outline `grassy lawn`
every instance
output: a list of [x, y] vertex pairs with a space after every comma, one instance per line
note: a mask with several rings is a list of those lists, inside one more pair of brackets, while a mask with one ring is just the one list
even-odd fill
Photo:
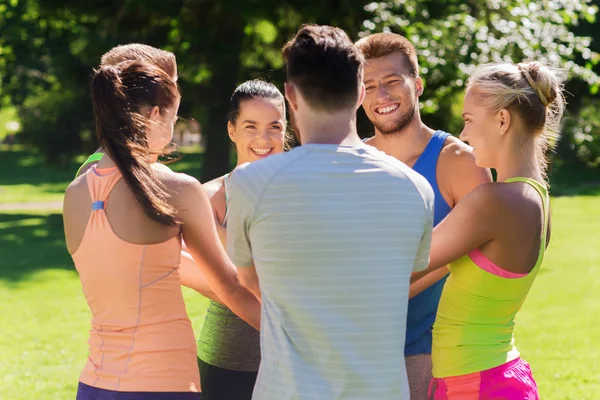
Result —
[[[46, 167], [40, 158], [30, 151], [17, 147], [14, 151], [0, 150], [0, 168], [3, 172], [0, 178], [0, 204], [39, 202], [62, 202], [64, 191], [73, 178], [80, 164], [85, 160], [85, 156], [80, 157], [67, 168]], [[182, 159], [170, 165], [175, 171], [187, 173], [194, 176], [199, 176], [203, 156], [197, 151], [183, 151]]]
[[[56, 211], [0, 211], [0, 355], [0, 399], [20, 400], [31, 399], [73, 399], [79, 373], [85, 362], [90, 317], [77, 275], [64, 245], [61, 215]], [[600, 348], [595, 341], [600, 331], [600, 319], [596, 318], [600, 311], [600, 277], [594, 270], [600, 263], [597, 229], [600, 224], [600, 190], [594, 185], [574, 189], [564, 185], [557, 185], [562, 197], [553, 198], [553, 237], [544, 265], [517, 321], [516, 342], [524, 358], [531, 364], [544, 399], [595, 399], [600, 387]], [[0, 180], [0, 203], [27, 201], [60, 201], [64, 188], [72, 177], [77, 165], [68, 171], [45, 168], [28, 151], [0, 152], [0, 166], [4, 172]], [[205, 312], [206, 300], [201, 296], [184, 288], [188, 312], [198, 334]], [[173, 165], [174, 169], [193, 173], [199, 171], [201, 156], [192, 154]]]

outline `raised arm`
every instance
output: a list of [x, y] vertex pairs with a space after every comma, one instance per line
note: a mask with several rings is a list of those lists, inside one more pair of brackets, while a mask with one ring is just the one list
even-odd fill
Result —
[[419, 294], [437, 282], [442, 279], [449, 273], [449, 268], [445, 267], [430, 272], [425, 275], [420, 278], [416, 280], [413, 278], [417, 276], [416, 273], [411, 280], [411, 283], [409, 291], [409, 299], [411, 299]]
[[[442, 189], [444, 196], [451, 206], [456, 207], [460, 201], [478, 187], [484, 184], [491, 183], [492, 179], [490, 170], [478, 167], [475, 162], [471, 147], [457, 140], [455, 142], [445, 146], [440, 157], [440, 164], [447, 165], [451, 165], [451, 168], [438, 168], [438, 177], [441, 182], [448, 182]], [[446, 276], [449, 272], [447, 268], [432, 273], [431, 269], [421, 273], [414, 274], [411, 283], [409, 299], [417, 295]], [[434, 230], [431, 255], [434, 262], [437, 256], [435, 243], [436, 239], [437, 226]]]
[[182, 223], [182, 232], [185, 243], [197, 266], [201, 268], [208, 283], [218, 297], [235, 313], [255, 328], [260, 329], [260, 302], [253, 294], [240, 283], [236, 269], [227, 256], [218, 235], [209, 199], [198, 181], [188, 177], [185, 182], [177, 192], [179, 207], [178, 217]]
[[429, 268], [423, 271], [413, 274], [412, 282], [415, 282], [429, 273], [448, 265], [477, 248], [494, 239], [494, 227], [502, 216], [498, 206], [500, 202], [498, 197], [494, 195], [494, 184], [487, 184], [479, 187], [466, 196], [433, 230]]
[[179, 267], [179, 270], [181, 285], [192, 289], [212, 300], [222, 303], [222, 302], [210, 286], [203, 272], [206, 267], [198, 266], [191, 255], [188, 251], [181, 251], [181, 259]]

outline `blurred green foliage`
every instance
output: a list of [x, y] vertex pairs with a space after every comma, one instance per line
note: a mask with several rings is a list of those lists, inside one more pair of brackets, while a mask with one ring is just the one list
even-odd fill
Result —
[[[303, 22], [341, 26], [354, 40], [370, 32], [389, 30], [406, 35], [417, 47], [426, 88], [422, 103], [423, 119], [432, 126], [458, 134], [461, 128], [460, 112], [464, 82], [475, 65], [489, 61], [537, 59], [568, 70], [569, 112], [558, 154], [561, 162], [597, 165], [600, 157], [599, 122], [595, 112], [599, 98], [598, 57], [600, 31], [595, 23], [598, 1], [450, 0], [445, 2], [406, 0], [367, 3], [354, 0], [309, 0], [301, 2], [262, 0], [85, 0], [0, 0], [0, 107], [15, 106], [22, 124], [21, 141], [34, 145], [50, 164], [67, 165], [75, 155], [94, 150], [96, 146], [89, 90], [90, 73], [104, 53], [117, 44], [140, 42], [172, 51], [177, 55], [183, 98], [180, 113], [183, 118], [195, 118], [201, 122], [207, 145], [202, 173], [203, 180], [222, 174], [229, 168], [229, 145], [225, 125], [230, 96], [236, 85], [247, 79], [261, 77], [282, 86], [284, 72], [280, 49]], [[361, 113], [360, 128], [362, 134], [369, 135], [372, 129]]]

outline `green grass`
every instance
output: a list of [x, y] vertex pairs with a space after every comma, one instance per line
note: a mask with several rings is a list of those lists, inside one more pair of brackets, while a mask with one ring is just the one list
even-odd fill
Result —
[[[67, 168], [48, 167], [44, 165], [41, 158], [29, 150], [25, 150], [22, 146], [10, 151], [0, 149], [0, 168], [3, 172], [0, 177], [0, 204], [58, 202], [62, 201], [65, 189], [72, 180], [80, 164], [86, 159], [82, 155]], [[183, 151], [182, 159], [169, 165], [175, 171], [187, 173], [194, 176], [199, 176], [202, 160], [202, 154], [196, 149]]]

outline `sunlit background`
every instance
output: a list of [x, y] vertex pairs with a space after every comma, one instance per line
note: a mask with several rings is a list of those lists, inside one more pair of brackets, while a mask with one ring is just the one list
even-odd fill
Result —
[[[526, 360], [530, 361], [544, 399], [596, 399], [600, 397], [600, 346], [596, 343], [600, 329], [600, 279], [596, 269], [600, 266], [600, 100], [600, 25], [596, 21], [600, 1], [465, 0], [368, 2], [348, 0], [161, 0], [0, 0], [0, 267], [0, 399], [72, 399], [86, 357], [89, 316], [78, 279], [64, 245], [60, 207], [64, 191], [84, 157], [97, 148], [89, 89], [91, 73], [103, 54], [115, 45], [136, 42], [148, 44], [176, 53], [183, 98], [175, 138], [184, 156], [173, 168], [191, 174], [204, 181], [229, 171], [233, 155], [225, 127], [229, 98], [236, 85], [249, 78], [264, 78], [283, 88], [284, 72], [280, 49], [303, 22], [340, 26], [355, 40], [370, 32], [391, 31], [406, 35], [417, 47], [425, 91], [421, 99], [421, 112], [426, 125], [458, 135], [462, 128], [461, 112], [465, 81], [475, 65], [493, 61], [541, 60], [565, 72], [568, 107], [562, 128], [562, 137], [552, 158], [550, 180], [553, 196], [553, 235], [546, 261], [517, 321], [516, 342]], [[206, 307], [205, 298], [185, 290], [188, 310], [198, 334]], [[361, 111], [359, 126], [361, 136], [371, 136], [373, 130]]]

